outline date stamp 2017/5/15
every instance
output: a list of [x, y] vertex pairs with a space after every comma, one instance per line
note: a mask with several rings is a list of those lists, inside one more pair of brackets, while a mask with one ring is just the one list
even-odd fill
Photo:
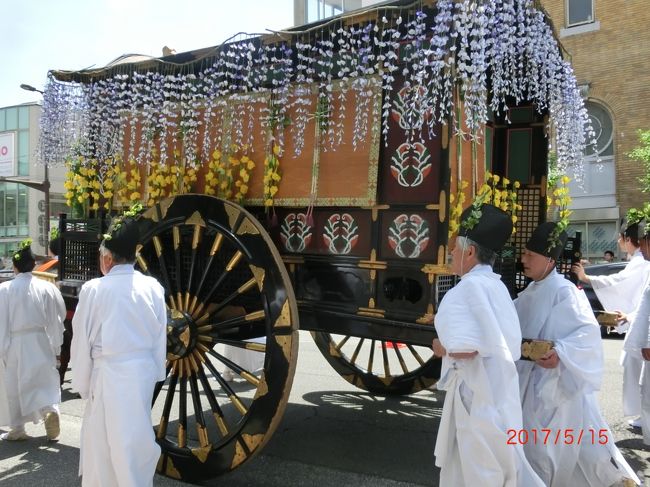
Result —
[[584, 443], [606, 445], [609, 440], [608, 429], [577, 429], [571, 428], [553, 429], [543, 428], [539, 429], [535, 428], [530, 429], [508, 429], [506, 433], [508, 437], [507, 442], [508, 445], [524, 445], [528, 444], [555, 445], [561, 444], [568, 445], [580, 445]]

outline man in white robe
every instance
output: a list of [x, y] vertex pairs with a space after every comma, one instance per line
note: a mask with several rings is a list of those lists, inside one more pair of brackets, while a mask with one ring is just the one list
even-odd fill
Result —
[[[615, 329], [620, 333], [626, 333], [624, 344], [632, 332], [630, 327], [634, 320], [632, 314], [639, 305], [643, 291], [650, 281], [650, 263], [644, 260], [639, 248], [638, 229], [638, 223], [625, 225], [619, 236], [619, 246], [632, 258], [623, 270], [615, 274], [609, 275], [587, 275], [581, 264], [575, 264], [572, 269], [581, 281], [591, 284], [604, 309], [610, 311], [617, 311], [623, 323]], [[627, 422], [634, 427], [640, 427], [641, 401], [640, 385], [639, 385], [643, 361], [640, 354], [627, 354], [624, 347], [621, 356], [620, 362], [623, 367], [623, 416], [634, 416]]]
[[[644, 443], [650, 446], [650, 286], [645, 286], [640, 304], [633, 314], [632, 325], [624, 343], [624, 351], [630, 356], [641, 357], [643, 366], [640, 379], [641, 425]], [[650, 262], [650, 235], [647, 221], [639, 225], [640, 249], [645, 260]]]
[[618, 482], [639, 481], [614, 443], [614, 439], [599, 410], [595, 395], [601, 384], [603, 364], [603, 353], [599, 327], [584, 293], [555, 270], [557, 261], [563, 250], [567, 235], [562, 231], [555, 241], [552, 236], [556, 224], [548, 222], [540, 225], [533, 233], [522, 256], [524, 275], [533, 280], [515, 301], [524, 339], [548, 340], [553, 343], [553, 348], [536, 361], [521, 360], [517, 362], [522, 400], [523, 426], [527, 433], [538, 432], [537, 440], [525, 443], [524, 448], [528, 460], [548, 487], [608, 487]]
[[501, 249], [512, 233], [512, 222], [507, 214], [493, 206], [483, 204], [476, 222], [477, 212], [472, 206], [461, 215], [461, 230], [452, 252], [452, 271], [461, 277], [461, 281], [444, 296], [435, 318], [435, 325], [438, 336], [432, 343], [434, 354], [442, 357], [442, 369], [437, 388], [447, 391], [435, 449], [436, 465], [441, 468], [440, 486], [544, 486], [526, 460], [521, 445], [508, 444], [508, 430], [521, 431], [522, 421], [518, 382], [514, 360], [520, 357], [521, 336], [518, 319], [508, 290], [491, 268], [496, 252]]
[[56, 363], [63, 340], [63, 321], [66, 311], [63, 299], [56, 285], [32, 276], [35, 261], [30, 246], [27, 244], [13, 255], [14, 270], [17, 275], [13, 280], [0, 284], [0, 385], [0, 401], [4, 407], [0, 408], [0, 426], [10, 426], [10, 431], [0, 436], [4, 440], [23, 440], [28, 438], [24, 426], [29, 421], [37, 422], [44, 421], [47, 438], [54, 441], [59, 435], [59, 405], [61, 397]]
[[82, 288], [73, 322], [74, 331], [71, 351], [72, 385], [86, 401], [81, 436], [80, 474], [83, 486], [140, 487], [151, 486], [160, 451], [155, 439], [151, 421], [151, 405], [155, 383], [165, 379], [166, 339], [166, 310], [163, 288], [157, 281], [134, 270], [135, 248], [140, 236], [134, 219], [126, 218], [113, 223], [100, 248], [100, 264], [104, 277], [88, 281]]

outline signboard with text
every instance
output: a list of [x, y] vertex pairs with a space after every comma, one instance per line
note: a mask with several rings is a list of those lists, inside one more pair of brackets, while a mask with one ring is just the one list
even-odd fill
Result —
[[13, 132], [0, 133], [0, 176], [7, 177], [15, 175], [15, 133]]

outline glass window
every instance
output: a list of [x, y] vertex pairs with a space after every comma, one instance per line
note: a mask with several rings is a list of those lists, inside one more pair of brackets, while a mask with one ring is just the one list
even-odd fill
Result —
[[18, 192], [17, 215], [17, 221], [19, 225], [28, 225], [28, 204], [27, 187], [20, 185]]
[[6, 130], [5, 125], [5, 114], [6, 110], [2, 109], [0, 109], [0, 131], [4, 131]]
[[26, 130], [22, 130], [18, 132], [18, 146], [17, 150], [18, 158], [18, 175], [24, 176], [29, 175], [29, 156], [30, 152], [29, 137], [29, 132]]
[[29, 107], [25, 106], [18, 108], [18, 128], [21, 129], [29, 129]]
[[6, 108], [6, 123], [5, 130], [16, 130], [18, 127], [18, 111], [16, 107]]
[[589, 23], [594, 21], [593, 10], [593, 0], [567, 0], [567, 26], [571, 26], [579, 24]]
[[[6, 184], [5, 199], [5, 224], [7, 227], [15, 227], [17, 214], [17, 191], [15, 182], [10, 184]], [[10, 237], [15, 235], [15, 228], [14, 229], [14, 233], [11, 233], [11, 228], [9, 228], [7, 233]]]
[[[590, 121], [594, 130], [596, 138], [596, 149], [599, 156], [609, 156], [613, 155], [613, 124], [611, 116], [603, 106], [593, 102], [586, 102], [585, 105], [587, 109]], [[589, 149], [593, 155], [593, 147]]]
[[582, 240], [581, 245], [581, 250], [583, 257], [589, 259], [591, 263], [596, 263], [603, 260], [603, 255], [606, 250], [612, 250], [618, 259], [623, 257], [620, 252], [617, 243], [618, 234], [616, 221], [598, 221], [594, 222], [573, 223], [568, 227], [567, 232], [570, 237], [574, 237], [577, 230], [580, 231]]
[[6, 225], [5, 218], [5, 192], [6, 194], [5, 187], [6, 183], [0, 183], [0, 229]]
[[320, 9], [319, 11], [320, 3], [318, 0], [308, 0], [307, 5], [307, 21], [312, 22], [316, 21], [320, 19]]
[[605, 107], [597, 103], [589, 101], [585, 103], [591, 124], [595, 132], [596, 146], [587, 147], [583, 163], [582, 182], [578, 183], [574, 174], [575, 168], [569, 168], [568, 174], [572, 179], [569, 185], [570, 189], [570, 194], [573, 199], [572, 208], [579, 208], [615, 206], [616, 180], [616, 167], [614, 153], [613, 132], [614, 134], [612, 118]]

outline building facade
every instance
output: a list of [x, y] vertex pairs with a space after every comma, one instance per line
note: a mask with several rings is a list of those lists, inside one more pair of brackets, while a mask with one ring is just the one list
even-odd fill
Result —
[[[21, 105], [0, 108], [0, 176], [8, 178], [42, 183], [45, 177], [44, 166], [38, 164], [36, 157], [39, 138], [39, 125], [41, 106], [35, 102]], [[45, 208], [44, 193], [15, 182], [0, 182], [0, 258], [9, 257], [20, 241], [29, 237], [33, 239], [33, 251], [38, 254], [45, 254]], [[62, 195], [65, 172], [63, 167], [56, 167], [49, 170], [50, 190], [50, 216], [67, 211]], [[51, 225], [56, 226], [57, 218], [51, 219]]]
[[638, 129], [650, 129], [650, 80], [647, 63], [650, 58], [650, 11], [646, 2], [637, 0], [540, 0], [552, 20], [556, 32], [571, 61], [597, 136], [598, 158], [591, 154], [585, 159], [583, 184], [572, 183], [571, 191], [573, 199], [572, 229], [583, 231], [583, 248], [589, 257], [599, 257], [608, 249], [618, 252], [615, 242], [620, 218], [624, 216], [629, 208], [640, 206], [649, 197], [640, 191], [639, 177], [643, 174], [643, 165], [627, 156], [638, 143]]

